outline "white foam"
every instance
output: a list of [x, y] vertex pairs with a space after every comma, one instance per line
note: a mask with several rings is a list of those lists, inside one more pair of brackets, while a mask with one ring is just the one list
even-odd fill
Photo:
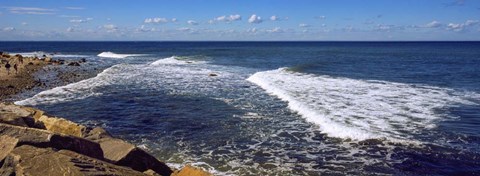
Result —
[[87, 98], [93, 96], [97, 96], [102, 94], [98, 87], [109, 85], [117, 81], [118, 76], [112, 76], [113, 74], [117, 75], [118, 69], [122, 65], [116, 65], [106, 69], [95, 77], [78, 82], [58, 87], [48, 90], [43, 91], [37, 94], [30, 98], [23, 100], [15, 102], [15, 104], [20, 105], [30, 105], [47, 104], [51, 104]]
[[48, 57], [52, 57], [54, 58], [58, 57], [65, 58], [69, 58], [86, 57], [90, 57], [87, 55], [79, 55], [71, 54], [53, 53], [49, 53], [41, 51], [34, 51], [36, 52], [32, 52], [16, 53], [12, 53], [12, 55], [19, 54], [25, 57], [43, 57], [44, 55]]
[[438, 112], [459, 104], [474, 104], [464, 97], [451, 95], [452, 90], [428, 86], [414, 85], [382, 81], [376, 81], [358, 80], [346, 78], [338, 78], [290, 72], [284, 68], [256, 73], [247, 79], [263, 88], [269, 93], [274, 95], [287, 102], [290, 109], [294, 110], [309, 121], [318, 125], [322, 131], [332, 137], [347, 138], [358, 140], [362, 140], [374, 138], [386, 138], [396, 140], [413, 139], [412, 135], [416, 134], [434, 127], [436, 122], [445, 118], [445, 114]]
[[111, 58], [120, 58], [118, 59], [130, 57], [141, 56], [146, 56], [143, 54], [119, 54], [111, 52], [103, 52], [97, 55], [98, 57]]
[[168, 64], [170, 65], [175, 64], [179, 65], [188, 64], [197, 64], [206, 63], [202, 61], [191, 61], [179, 60], [178, 57], [174, 56], [171, 57], [165, 58], [164, 59], [160, 59], [156, 61], [149, 64], [150, 65], [154, 66], [157, 65], [163, 65]]

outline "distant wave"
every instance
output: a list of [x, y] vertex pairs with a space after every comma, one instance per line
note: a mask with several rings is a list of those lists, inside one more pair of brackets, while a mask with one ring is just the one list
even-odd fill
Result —
[[204, 61], [193, 61], [187, 60], [184, 58], [183, 57], [181, 61], [178, 56], [173, 56], [171, 57], [160, 59], [149, 64], [150, 65], [155, 66], [155, 65], [172, 64], [196, 64], [207, 63]]
[[436, 122], [445, 118], [445, 114], [438, 111], [445, 110], [449, 107], [460, 104], [475, 104], [463, 96], [453, 95], [454, 90], [435, 87], [405, 84], [383, 81], [371, 81], [306, 74], [288, 71], [287, 67], [275, 70], [258, 72], [250, 76], [247, 80], [258, 85], [269, 93], [278, 97], [284, 101], [288, 102], [289, 108], [297, 112], [307, 120], [318, 125], [322, 131], [332, 137], [345, 138], [360, 140], [380, 138], [385, 138], [393, 140], [399, 140], [412, 139], [414, 134], [436, 127]]
[[111, 52], [103, 52], [97, 55], [98, 57], [111, 58], [124, 58], [138, 56], [145, 56], [145, 54], [119, 54]]

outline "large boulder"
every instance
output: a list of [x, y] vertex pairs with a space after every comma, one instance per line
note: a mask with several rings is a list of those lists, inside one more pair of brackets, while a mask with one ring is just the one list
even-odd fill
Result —
[[43, 124], [46, 130], [53, 132], [58, 133], [75, 136], [79, 137], [83, 137], [84, 132], [86, 131], [86, 127], [82, 125], [77, 124], [68, 120], [61, 118], [53, 117], [49, 117], [45, 115], [40, 116], [42, 117], [36, 119]]
[[51, 148], [39, 148], [27, 145], [23, 145], [14, 149], [7, 158], [3, 164], [2, 168], [0, 170], [0, 174], [17, 175], [61, 175], [68, 176], [97, 175], [130, 175], [135, 176], [146, 175], [142, 173], [125, 167], [118, 166], [102, 161], [67, 150], [63, 150], [57, 151]]
[[111, 162], [117, 165], [126, 166], [138, 171], [144, 172], [150, 169], [161, 175], [166, 176], [171, 175], [172, 171], [165, 163], [161, 162], [154, 157], [145, 152], [134, 145], [119, 139], [111, 138], [103, 138], [95, 141], [100, 144], [102, 149], [104, 157]]
[[189, 165], [186, 166], [180, 170], [178, 170], [171, 174], [171, 176], [213, 176], [213, 175], [199, 168], [194, 167]]
[[30, 145], [40, 147], [49, 147], [54, 148], [59, 150], [64, 149], [73, 151], [92, 157], [99, 159], [104, 159], [102, 150], [99, 144], [95, 142], [85, 139], [73, 136], [59, 134], [50, 132], [50, 131], [32, 128], [22, 127], [5, 124], [0, 124], [0, 134], [9, 136], [17, 139], [18, 141], [17, 146], [26, 145]]

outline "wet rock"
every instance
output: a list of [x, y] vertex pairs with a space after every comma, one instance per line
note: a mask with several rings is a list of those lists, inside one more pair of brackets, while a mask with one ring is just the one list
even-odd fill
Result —
[[118, 166], [83, 155], [70, 151], [64, 150], [56, 151], [51, 148], [38, 148], [33, 146], [25, 145], [14, 149], [8, 157], [3, 165], [1, 170], [10, 170], [16, 175], [70, 175], [74, 176], [79, 175], [144, 175], [143, 173], [127, 168]]
[[209, 76], [214, 77], [215, 76], [219, 76], [215, 73], [210, 73]]
[[150, 169], [161, 175], [170, 175], [172, 172], [172, 170], [162, 162], [159, 161], [154, 157], [150, 155], [144, 151], [136, 147], [132, 144], [126, 142], [122, 140], [113, 138], [105, 138], [95, 141], [100, 144], [103, 151], [103, 154], [106, 159], [117, 165], [126, 166], [138, 171], [144, 172]]
[[211, 176], [213, 175], [199, 168], [195, 168], [195, 167], [188, 165], [186, 166], [180, 170], [174, 172], [171, 176]]
[[85, 63], [86, 61], [85, 57], [84, 59], [83, 57], [80, 61], [80, 62]]
[[79, 66], [81, 65], [77, 62], [71, 62], [67, 65], [70, 66]]

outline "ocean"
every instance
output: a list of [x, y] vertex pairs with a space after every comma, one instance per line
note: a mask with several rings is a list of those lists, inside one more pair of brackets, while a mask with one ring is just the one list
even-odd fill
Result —
[[0, 50], [27, 55], [53, 54], [54, 59], [88, 60], [81, 68], [95, 70], [99, 73], [82, 81], [54, 88], [27, 93], [17, 99], [16, 104], [38, 107], [50, 113], [85, 125], [104, 127], [115, 136], [125, 139], [139, 146], [174, 168], [188, 163], [203, 168], [218, 175], [480, 175], [480, 42], [0, 42]]

